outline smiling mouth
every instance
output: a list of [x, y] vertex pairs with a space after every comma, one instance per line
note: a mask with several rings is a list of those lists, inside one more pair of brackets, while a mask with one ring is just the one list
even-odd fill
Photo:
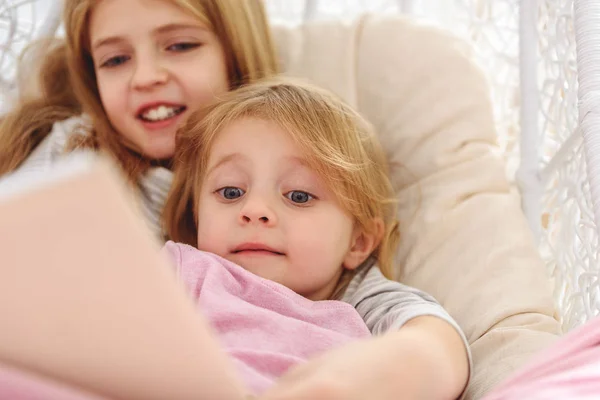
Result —
[[148, 109], [138, 114], [138, 118], [143, 121], [148, 122], [159, 122], [167, 120], [176, 116], [184, 112], [188, 108], [184, 106], [173, 107], [171, 106], [161, 105], [161, 106]]

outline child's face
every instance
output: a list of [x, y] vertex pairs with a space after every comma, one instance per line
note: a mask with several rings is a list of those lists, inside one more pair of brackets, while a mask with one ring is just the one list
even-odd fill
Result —
[[91, 48], [101, 100], [107, 116], [115, 129], [133, 143], [142, 154], [151, 159], [168, 159], [174, 154], [176, 129], [190, 112], [213, 100], [214, 96], [229, 89], [224, 50], [217, 36], [196, 19], [169, 1], [163, 0], [102, 0], [93, 10], [89, 24]]
[[220, 132], [213, 145], [208, 164], [207, 172], [200, 191], [198, 209], [198, 249], [212, 252], [240, 265], [255, 274], [282, 284], [308, 298], [315, 300], [328, 298], [336, 286], [343, 268], [354, 268], [358, 266], [354, 252], [358, 235], [354, 227], [353, 218], [341, 209], [330, 190], [313, 170], [306, 165], [303, 155], [287, 133], [276, 124], [259, 119], [243, 118], [232, 123]]

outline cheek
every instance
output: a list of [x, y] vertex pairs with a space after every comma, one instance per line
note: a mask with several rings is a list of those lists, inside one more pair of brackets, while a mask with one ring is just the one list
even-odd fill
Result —
[[98, 78], [97, 83], [102, 105], [109, 119], [114, 123], [123, 113], [125, 102], [125, 95], [119, 91], [119, 84], [113, 80], [104, 78]]
[[316, 215], [301, 219], [296, 220], [290, 232], [294, 237], [294, 242], [298, 244], [298, 250], [306, 255], [310, 257], [338, 257], [344, 254], [349, 247], [351, 239], [353, 226], [351, 219], [336, 209], [327, 209]]
[[212, 60], [209, 62], [204, 62], [200, 68], [193, 68], [185, 75], [193, 78], [187, 83], [187, 91], [189, 95], [193, 100], [193, 108], [198, 109], [213, 101], [215, 97], [229, 90], [229, 85], [226, 68], [224, 61]]
[[211, 252], [218, 254], [221, 254], [221, 248], [225, 246], [228, 235], [228, 230], [225, 218], [221, 217], [217, 212], [209, 210], [208, 207], [204, 206], [201, 203], [199, 210], [204, 210], [199, 212], [197, 227], [198, 234], [197, 239], [198, 249]]
[[188, 88], [188, 92], [192, 100], [194, 109], [197, 110], [202, 108], [214, 101], [216, 97], [228, 91], [227, 83], [217, 79], [220, 77], [213, 78], [209, 76], [198, 76], [195, 80]]

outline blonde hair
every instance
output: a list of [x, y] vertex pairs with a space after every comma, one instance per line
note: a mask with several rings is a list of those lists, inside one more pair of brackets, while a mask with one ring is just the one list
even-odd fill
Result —
[[[39, 75], [40, 97], [32, 99], [23, 99], [16, 109], [0, 119], [0, 175], [12, 171], [20, 165], [51, 130], [53, 123], [84, 112], [90, 115], [93, 128], [89, 135], [75, 137], [68, 149], [83, 146], [107, 152], [117, 159], [127, 175], [134, 181], [152, 162], [128, 147], [123, 137], [114, 130], [104, 111], [97, 87], [94, 67], [89, 48], [88, 22], [94, 6], [99, 0], [65, 0], [63, 18], [67, 40], [54, 45], [46, 55]], [[278, 73], [277, 59], [262, 0], [170, 0], [177, 5], [193, 14], [213, 30], [220, 40], [225, 52], [229, 79], [231, 89]], [[40, 45], [46, 46], [48, 41], [44, 40]]]
[[[307, 161], [331, 189], [344, 210], [350, 214], [361, 229], [375, 234], [373, 220], [382, 219], [384, 227], [383, 237], [372, 255], [376, 258], [383, 273], [387, 278], [392, 278], [393, 258], [399, 239], [398, 223], [396, 219], [396, 203], [393, 189], [389, 178], [386, 157], [376, 136], [367, 122], [356, 112], [328, 91], [306, 84], [280, 78], [261, 81], [241, 88], [223, 96], [213, 105], [200, 112], [193, 114], [178, 132], [176, 154], [174, 160], [174, 180], [164, 210], [163, 217], [166, 233], [170, 239], [197, 247], [197, 204], [211, 149], [216, 137], [228, 124], [245, 117], [256, 118], [274, 122], [283, 128], [307, 156]], [[346, 284], [352, 276], [346, 276], [344, 280]]]

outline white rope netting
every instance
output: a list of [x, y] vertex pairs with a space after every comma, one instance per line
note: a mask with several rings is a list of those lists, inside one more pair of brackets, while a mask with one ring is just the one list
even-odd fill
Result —
[[10, 106], [14, 96], [17, 60], [23, 49], [35, 38], [55, 31], [59, 23], [60, 11], [58, 7], [60, 0], [0, 0], [0, 114]]
[[564, 329], [569, 330], [598, 315], [600, 308], [598, 249], [598, 236], [594, 221], [584, 150], [578, 124], [577, 62], [575, 48], [575, 32], [573, 22], [573, 0], [522, 0], [455, 0], [468, 29], [447, 27], [473, 43], [480, 63], [489, 77], [500, 143], [508, 163], [507, 174], [512, 179], [519, 166], [516, 179], [522, 192], [525, 212], [540, 245], [540, 251], [555, 285], [555, 296], [558, 314]]
[[491, 1], [473, 0], [454, 0], [455, 8], [452, 20], [446, 22], [444, 28], [449, 29], [463, 39], [471, 43], [475, 51], [475, 59], [483, 69], [490, 84], [498, 137], [498, 143], [507, 163], [507, 177], [513, 181], [519, 164], [520, 149], [519, 142], [519, 25], [518, 1], [514, 0]]
[[[600, 297], [598, 251], [599, 243], [594, 218], [583, 142], [578, 127], [578, 89], [573, 4], [574, 0], [382, 0], [266, 0], [267, 8], [272, 22], [296, 25], [308, 20], [325, 19], [351, 19], [364, 12], [385, 13], [404, 13], [449, 30], [473, 45], [475, 56], [489, 80], [497, 125], [500, 148], [507, 162], [507, 175], [522, 191], [525, 211], [540, 245], [540, 251], [554, 280], [557, 306], [565, 330], [578, 326], [600, 312]], [[0, 0], [0, 112], [7, 101], [15, 76], [14, 65], [18, 53], [34, 36], [55, 30], [58, 13], [51, 11], [58, 0]]]
[[[35, 12], [34, 1], [26, 1], [0, 0], [0, 100], [5, 106], [11, 100], [9, 96], [14, 88], [15, 72], [15, 65], [19, 52], [33, 37], [33, 28], [31, 21], [35, 20], [34, 16]], [[28, 15], [29, 18], [24, 18], [23, 14]]]
[[540, 37], [541, 70], [542, 74], [539, 94], [543, 118], [540, 141], [543, 145], [541, 156], [542, 168], [541, 179], [546, 189], [543, 197], [541, 251], [555, 282], [555, 297], [565, 331], [577, 326], [597, 315], [600, 309], [598, 279], [598, 237], [593, 217], [586, 163], [581, 134], [578, 125], [578, 92], [576, 49], [573, 15], [573, 0], [565, 1], [558, 4], [553, 0], [540, 1], [540, 18], [538, 26]]

